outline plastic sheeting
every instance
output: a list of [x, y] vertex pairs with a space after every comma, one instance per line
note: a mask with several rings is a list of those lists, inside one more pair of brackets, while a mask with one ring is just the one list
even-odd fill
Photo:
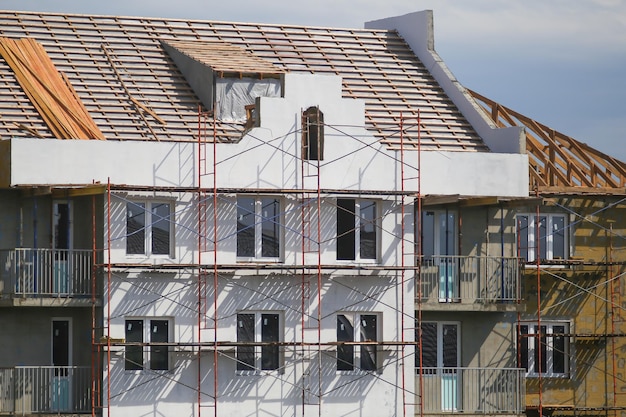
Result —
[[246, 116], [245, 106], [254, 104], [257, 97], [281, 97], [281, 82], [277, 79], [265, 79], [243, 78], [239, 79], [225, 78], [218, 78], [216, 81], [216, 107], [218, 119], [227, 122], [246, 122]]

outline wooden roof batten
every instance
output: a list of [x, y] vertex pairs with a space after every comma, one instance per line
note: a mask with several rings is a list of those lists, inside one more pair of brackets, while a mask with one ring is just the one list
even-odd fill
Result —
[[[253, 63], [251, 70], [239, 68], [228, 68], [226, 64], [213, 60], [216, 76], [245, 76], [278, 78], [276, 72], [332, 74], [342, 77], [342, 98], [363, 100], [365, 104], [365, 127], [371, 135], [391, 149], [398, 148], [400, 116], [417, 118], [418, 108], [421, 113], [422, 150], [430, 151], [490, 152], [487, 146], [401, 36], [394, 30], [352, 29], [156, 18], [65, 14], [41, 12], [0, 11], [0, 36], [12, 38], [32, 37], [42, 44], [56, 67], [66, 75], [106, 139], [124, 140], [196, 141], [198, 105], [203, 103], [163, 46], [162, 41], [188, 43], [196, 48], [203, 43], [238, 48], [238, 56], [245, 66]], [[22, 127], [28, 127], [44, 138], [54, 137], [17, 83], [11, 69], [0, 58], [0, 137], [34, 136]], [[245, 130], [245, 122], [218, 122], [216, 124], [217, 139], [221, 141], [238, 141]], [[417, 123], [405, 123], [405, 145], [417, 143]], [[106, 57], [107, 52], [113, 61], [113, 66]], [[256, 61], [243, 55], [255, 57], [263, 61]]]
[[264, 59], [257, 56], [243, 48], [221, 41], [183, 40], [162, 39], [161, 43], [173, 48], [186, 55], [192, 59], [209, 67], [220, 77], [233, 77], [237, 78], [248, 77], [269, 78], [279, 78], [281, 74], [285, 72]]
[[520, 126], [525, 128], [526, 150], [529, 157], [529, 177], [531, 190], [536, 188], [541, 192], [560, 192], [564, 193], [575, 192], [624, 193], [626, 185], [626, 163], [612, 157], [570, 137], [498, 103], [474, 91], [468, 89], [471, 95], [490, 118], [500, 127]]

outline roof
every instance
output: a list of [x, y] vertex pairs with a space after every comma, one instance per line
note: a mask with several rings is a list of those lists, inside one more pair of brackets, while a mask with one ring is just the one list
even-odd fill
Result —
[[529, 170], [530, 190], [535, 189], [542, 192], [603, 192], [624, 194], [626, 185], [626, 163], [614, 158], [568, 136], [496, 102], [474, 91], [468, 90], [489, 118], [493, 120], [498, 127], [521, 126], [525, 128], [526, 150], [529, 157]]
[[[416, 124], [418, 108], [421, 114], [421, 141], [423, 150], [464, 151], [488, 151], [485, 144], [402, 38], [393, 30], [347, 29], [130, 17], [71, 15], [45, 13], [0, 11], [0, 36], [15, 38], [31, 37], [41, 43], [57, 69], [65, 74], [93, 120], [107, 139], [130, 140], [194, 140], [197, 130], [200, 101], [160, 42], [167, 42], [192, 55], [212, 54], [211, 63], [225, 71], [230, 69], [225, 61], [215, 62], [215, 44], [229, 45], [230, 51], [245, 51], [240, 58], [255, 71], [335, 74], [342, 77], [343, 97], [365, 100], [365, 125], [377, 138], [393, 147], [400, 141], [399, 127], [402, 114], [405, 142], [418, 137]], [[4, 59], [0, 59], [0, 138], [32, 136], [34, 131], [43, 137], [54, 137], [22, 89]], [[245, 124], [218, 123], [217, 134], [220, 139], [239, 139]]]

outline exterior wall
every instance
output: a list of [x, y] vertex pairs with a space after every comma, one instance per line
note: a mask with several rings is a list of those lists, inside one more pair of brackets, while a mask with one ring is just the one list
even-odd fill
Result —
[[516, 314], [512, 313], [501, 313], [467, 312], [463, 313], [444, 311], [438, 312], [426, 311], [421, 314], [424, 321], [451, 322], [458, 322], [460, 326], [460, 367], [502, 368], [515, 368], [517, 363], [515, 344], [516, 330], [515, 326]]
[[[260, 127], [252, 129], [238, 144], [218, 144], [218, 187], [278, 189], [314, 188], [314, 180], [300, 184], [298, 155], [300, 151], [300, 110], [316, 104], [324, 114], [326, 126], [348, 126], [339, 133], [327, 127], [325, 160], [319, 175], [322, 189], [362, 190], [400, 190], [400, 165], [395, 163], [397, 152], [388, 152], [370, 136], [365, 129], [351, 126], [364, 126], [364, 107], [361, 101], [341, 98], [340, 77], [287, 74], [285, 78], [285, 98], [260, 98]], [[194, 164], [196, 144], [188, 143], [34, 140], [12, 140], [11, 179], [13, 185], [38, 184], [89, 184], [94, 181], [143, 186], [193, 186], [197, 177]], [[502, 154], [459, 152], [431, 152], [423, 158], [422, 194], [442, 194], [520, 196], [528, 193], [526, 170], [528, 162], [526, 154]], [[416, 178], [416, 166], [405, 168], [405, 178]], [[415, 190], [416, 184], [407, 183], [407, 190]], [[35, 164], [40, 170], [24, 169]], [[112, 160], [117, 168], [111, 171]], [[212, 167], [211, 154], [207, 164]], [[318, 88], [311, 88], [313, 81]]]
[[[341, 373], [336, 371], [336, 352], [332, 346], [322, 345], [321, 352], [314, 346], [288, 346], [281, 348], [283, 365], [281, 372], [271, 371], [249, 375], [237, 374], [234, 347], [226, 347], [218, 353], [218, 415], [239, 416], [242, 409], [255, 409], [262, 414], [302, 414], [303, 394], [306, 400], [305, 415], [317, 415], [320, 406], [322, 415], [335, 416], [359, 412], [363, 415], [397, 415], [402, 399], [401, 389], [392, 388], [400, 383], [399, 347], [382, 345], [379, 349], [380, 372], [369, 375], [363, 372]], [[159, 402], [159, 412], [194, 416], [193, 405], [198, 397], [196, 392], [198, 364], [191, 348], [172, 347], [171, 357], [171, 372], [163, 372], [166, 378], [155, 378], [155, 371], [124, 371], [123, 348], [116, 348], [111, 362], [111, 415], [151, 414], [155, 402]], [[194, 342], [197, 332], [195, 277], [156, 275], [146, 277], [116, 274], [112, 301], [111, 336], [124, 339], [124, 317], [170, 317], [174, 325], [173, 336], [176, 342]], [[278, 312], [285, 319], [282, 326], [284, 342], [297, 342], [301, 340], [302, 323], [301, 306], [302, 277], [281, 275], [261, 276], [220, 275], [218, 314], [218, 341], [236, 341], [236, 313], [242, 311]], [[381, 340], [398, 342], [401, 315], [396, 303], [400, 296], [398, 277], [323, 277], [321, 343], [336, 342], [336, 313], [347, 311], [377, 313], [383, 318]], [[306, 277], [306, 287], [311, 289], [306, 308], [304, 340], [315, 344], [318, 339], [315, 319], [318, 315], [316, 277]], [[213, 352], [209, 349], [203, 355], [201, 364], [203, 405], [211, 407], [214, 403], [209, 397], [214, 393]], [[405, 295], [407, 301], [406, 312], [410, 311], [412, 288], [407, 285]], [[408, 377], [404, 388], [412, 393], [412, 380]], [[206, 312], [209, 323], [214, 312], [210, 309]], [[369, 291], [373, 296], [364, 298], [361, 291]], [[316, 396], [322, 391], [321, 406]], [[321, 368], [321, 387], [317, 384]], [[301, 385], [311, 392], [302, 393]]]
[[[21, 307], [13, 308], [1, 307], [0, 312], [0, 324], [5, 342], [0, 344], [0, 367], [27, 366], [50, 366], [52, 362], [52, 318], [70, 319], [71, 323], [72, 352], [71, 359], [73, 366], [89, 366], [91, 362], [91, 348], [85, 348], [91, 346], [91, 315], [86, 313], [86, 309], [66, 308], [27, 308]], [[12, 343], [5, 343], [8, 339]]]
[[[554, 212], [567, 214], [569, 226], [570, 250], [570, 260], [587, 262], [579, 265], [543, 265], [538, 269], [533, 265], [526, 267], [524, 297], [527, 302], [527, 313], [522, 316], [523, 323], [536, 323], [538, 300], [541, 304], [541, 321], [562, 320], [570, 323], [569, 351], [569, 376], [557, 378], [543, 377], [528, 377], [527, 382], [527, 403], [529, 408], [538, 407], [540, 391], [543, 407], [563, 408], [567, 414], [572, 409], [607, 409], [626, 406], [626, 399], [622, 393], [626, 387], [622, 379], [622, 368], [626, 346], [622, 336], [625, 330], [623, 308], [624, 292], [622, 275], [626, 272], [623, 265], [626, 246], [623, 237], [626, 230], [626, 206], [619, 197], [577, 197], [545, 198], [539, 214]], [[527, 212], [534, 213], [534, 207], [529, 207]], [[618, 262], [614, 265], [606, 265], [608, 261]]]

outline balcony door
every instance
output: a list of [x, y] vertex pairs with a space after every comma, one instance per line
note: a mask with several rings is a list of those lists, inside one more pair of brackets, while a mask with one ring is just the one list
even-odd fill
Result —
[[[460, 322], [422, 322], [421, 326], [422, 332], [422, 353], [421, 358], [423, 366], [420, 366], [420, 354], [416, 358], [416, 367], [423, 372], [424, 383], [430, 388], [426, 390], [433, 394], [437, 393], [441, 411], [457, 411], [460, 403], [460, 375], [459, 371], [460, 357]], [[435, 397], [424, 401], [436, 401]], [[418, 332], [416, 339], [420, 338]]]
[[53, 369], [51, 375], [50, 394], [50, 406], [53, 411], [66, 411], [70, 409], [71, 399], [71, 367], [72, 355], [71, 348], [72, 336], [71, 319], [67, 318], [52, 318], [52, 363]]
[[52, 235], [52, 289], [54, 293], [68, 294], [71, 290], [70, 286], [71, 282], [71, 255], [73, 230], [72, 229], [72, 207], [70, 201], [64, 200], [58, 200], [53, 202]]
[[455, 211], [445, 210], [425, 211], [422, 216], [422, 254], [427, 265], [432, 268], [436, 269], [437, 277], [438, 297], [440, 302], [449, 302], [458, 301], [459, 293], [458, 273], [457, 240], [457, 216]]

